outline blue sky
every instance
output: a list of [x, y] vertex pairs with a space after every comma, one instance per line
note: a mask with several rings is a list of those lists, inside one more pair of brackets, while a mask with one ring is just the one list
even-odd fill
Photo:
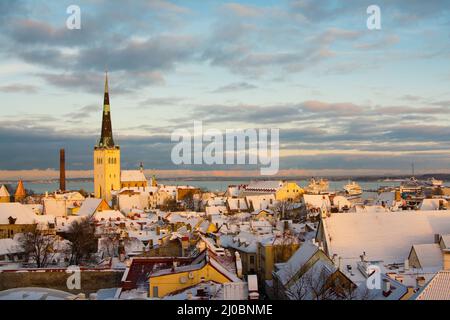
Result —
[[[201, 166], [177, 168], [170, 162], [170, 133], [178, 127], [192, 129], [193, 120], [202, 120], [207, 128], [280, 128], [281, 144], [281, 167], [306, 174], [407, 172], [413, 160], [419, 172], [447, 172], [450, 167], [449, 125], [450, 91], [450, 4], [446, 1], [364, 1], [332, 1], [292, 0], [268, 1], [173, 1], [155, 0], [126, 2], [117, 0], [67, 1], [18, 1], [2, 0], [0, 4], [0, 149], [7, 157], [0, 157], [0, 170], [24, 170], [57, 168], [59, 147], [66, 147], [68, 166], [71, 170], [90, 170], [92, 165], [91, 153], [100, 131], [101, 110], [104, 70], [109, 69], [111, 105], [115, 140], [122, 146], [123, 168], [134, 168], [143, 160], [145, 167], [160, 170], [189, 169], [194, 170], [239, 169]], [[366, 28], [366, 7], [376, 3], [381, 9], [382, 29], [371, 31]], [[81, 7], [82, 30], [68, 30], [65, 25], [67, 17], [66, 8], [73, 3]]]

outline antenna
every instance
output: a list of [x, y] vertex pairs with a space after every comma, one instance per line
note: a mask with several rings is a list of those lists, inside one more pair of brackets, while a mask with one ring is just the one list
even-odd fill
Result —
[[414, 162], [411, 163], [412, 171], [412, 177], [416, 176], [415, 175], [414, 164]]

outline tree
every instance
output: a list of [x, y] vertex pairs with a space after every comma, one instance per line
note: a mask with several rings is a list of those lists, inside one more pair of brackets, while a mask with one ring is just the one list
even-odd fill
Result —
[[166, 211], [175, 211], [178, 209], [178, 205], [176, 200], [174, 198], [168, 197], [170, 198], [166, 198], [160, 208], [161, 210]]
[[67, 239], [71, 242], [70, 247], [70, 264], [75, 265], [79, 265], [81, 261], [90, 257], [92, 253], [96, 252], [97, 246], [97, 239], [95, 235], [95, 228], [92, 219], [84, 219], [80, 221], [75, 221], [71, 224], [67, 233]]
[[194, 195], [192, 191], [188, 192], [190, 193], [187, 193], [183, 200], [185, 208], [188, 210], [194, 211], [195, 209], [195, 204]]
[[55, 250], [57, 239], [54, 235], [50, 235], [42, 234], [37, 228], [31, 232], [25, 233], [19, 238], [19, 242], [24, 252], [25, 257], [25, 261], [32, 261], [36, 264], [37, 268], [43, 268], [47, 266], [52, 260], [55, 254]]
[[291, 215], [294, 209], [294, 203], [289, 201], [283, 200], [281, 200], [276, 202], [272, 209], [278, 219], [283, 219]]
[[284, 296], [292, 300], [366, 300], [370, 298], [367, 290], [358, 290], [353, 282], [346, 280], [342, 274], [337, 270], [333, 272], [320, 264], [312, 266], [312, 270], [293, 272], [287, 272], [290, 279], [286, 285]]

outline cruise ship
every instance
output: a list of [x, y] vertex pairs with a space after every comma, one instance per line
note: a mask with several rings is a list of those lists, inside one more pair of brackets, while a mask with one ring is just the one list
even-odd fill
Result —
[[344, 190], [348, 196], [354, 197], [362, 195], [362, 189], [355, 181], [351, 181], [343, 187]]
[[311, 178], [309, 183], [305, 190], [307, 193], [312, 194], [327, 194], [328, 192], [329, 184], [328, 180], [324, 179], [317, 180], [313, 178]]

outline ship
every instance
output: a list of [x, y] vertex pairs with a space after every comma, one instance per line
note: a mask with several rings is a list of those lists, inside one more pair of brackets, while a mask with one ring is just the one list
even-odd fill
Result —
[[345, 191], [346, 195], [353, 197], [359, 196], [362, 195], [362, 189], [355, 181], [351, 181], [343, 187], [344, 191]]
[[309, 183], [307, 187], [305, 189], [306, 192], [310, 194], [327, 194], [328, 192], [329, 185], [328, 180], [324, 179], [317, 180], [313, 178], [311, 178]]
[[430, 186], [435, 187], [442, 187], [443, 183], [443, 180], [439, 180], [434, 178], [435, 177], [430, 177], [432, 178], [427, 179], [425, 183]]

